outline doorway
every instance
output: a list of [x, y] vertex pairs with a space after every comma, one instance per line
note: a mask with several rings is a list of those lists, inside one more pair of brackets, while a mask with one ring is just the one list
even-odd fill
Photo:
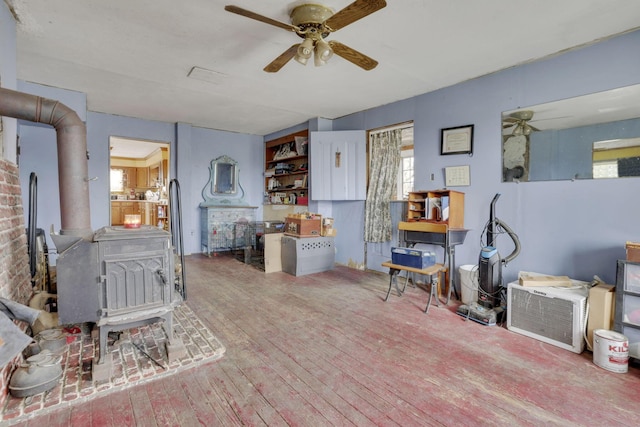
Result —
[[169, 224], [168, 189], [170, 178], [170, 143], [161, 141], [143, 140], [114, 136], [110, 136], [110, 142], [110, 225], [115, 226], [121, 226], [130, 221], [138, 222], [142, 225], [149, 225], [168, 230]]

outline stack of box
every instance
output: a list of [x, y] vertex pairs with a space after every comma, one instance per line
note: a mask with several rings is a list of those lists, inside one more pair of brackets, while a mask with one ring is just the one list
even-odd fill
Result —
[[323, 218], [322, 221], [322, 236], [328, 237], [332, 237], [336, 236], [337, 232], [337, 230], [333, 227], [334, 223], [334, 219], [332, 218]]
[[307, 212], [299, 214], [290, 214], [285, 218], [284, 236], [281, 241], [282, 249], [281, 253], [282, 271], [298, 276], [325, 271], [333, 269], [335, 261], [335, 254], [334, 239], [333, 218], [323, 218], [320, 214]]
[[593, 331], [599, 329], [612, 330], [614, 324], [613, 319], [615, 311], [615, 285], [600, 283], [589, 289], [589, 294], [588, 298], [589, 308], [587, 327], [587, 339], [590, 347], [593, 347]]
[[285, 235], [297, 237], [320, 237], [322, 232], [322, 219], [321, 215], [308, 212], [300, 214], [289, 214], [285, 220], [285, 224], [284, 231]]

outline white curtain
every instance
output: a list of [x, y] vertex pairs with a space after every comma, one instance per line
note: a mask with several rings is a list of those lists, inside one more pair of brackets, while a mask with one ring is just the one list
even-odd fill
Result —
[[365, 207], [365, 224], [364, 241], [373, 243], [390, 241], [392, 237], [392, 226], [390, 206], [391, 197], [396, 190], [398, 173], [401, 159], [400, 153], [402, 138], [402, 129], [396, 129], [370, 134], [370, 157], [369, 182]]

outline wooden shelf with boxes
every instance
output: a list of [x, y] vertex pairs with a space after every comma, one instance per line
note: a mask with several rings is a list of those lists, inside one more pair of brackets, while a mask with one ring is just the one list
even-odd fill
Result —
[[278, 204], [307, 205], [308, 199], [308, 130], [304, 130], [269, 141], [265, 143], [265, 156], [264, 189], [266, 197], [265, 204]]
[[160, 203], [157, 206], [157, 224], [158, 228], [161, 228], [165, 230], [169, 230], [169, 214], [168, 210], [169, 208], [168, 204]]
[[418, 191], [410, 192], [407, 201], [407, 222], [428, 222], [446, 225], [451, 228], [464, 228], [464, 193], [451, 190], [434, 190], [430, 191]]

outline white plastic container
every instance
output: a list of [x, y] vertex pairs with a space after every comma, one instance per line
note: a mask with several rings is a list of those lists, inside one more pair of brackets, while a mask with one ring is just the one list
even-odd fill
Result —
[[478, 280], [478, 265], [463, 265], [458, 268], [460, 277], [461, 289], [461, 299], [463, 304], [469, 304], [477, 300]]
[[628, 340], [626, 336], [622, 334], [608, 330], [602, 329], [598, 329], [593, 332], [594, 341], [593, 350], [593, 360], [594, 364], [612, 372], [621, 373], [626, 373], [628, 370], [628, 361], [629, 357]]

